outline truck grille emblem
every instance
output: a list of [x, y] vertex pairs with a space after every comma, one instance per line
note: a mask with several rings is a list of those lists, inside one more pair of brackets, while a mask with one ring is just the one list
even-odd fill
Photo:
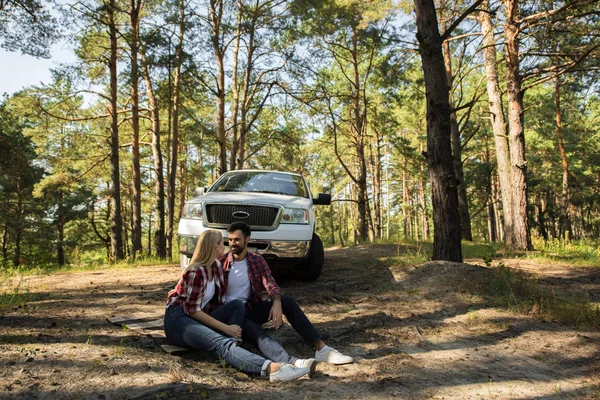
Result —
[[239, 219], [245, 219], [249, 217], [251, 215], [247, 212], [243, 211], [236, 211], [232, 213], [232, 215], [233, 217]]

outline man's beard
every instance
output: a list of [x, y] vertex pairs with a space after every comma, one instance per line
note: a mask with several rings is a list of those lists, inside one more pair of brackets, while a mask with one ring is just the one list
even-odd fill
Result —
[[244, 247], [239, 246], [235, 248], [233, 248], [231, 249], [232, 253], [238, 255], [242, 253], [244, 249]]

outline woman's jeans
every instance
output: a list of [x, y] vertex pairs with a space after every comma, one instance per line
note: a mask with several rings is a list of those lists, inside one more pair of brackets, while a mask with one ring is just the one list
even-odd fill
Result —
[[[171, 306], [166, 309], [164, 321], [164, 328], [165, 334], [169, 341], [175, 345], [214, 352], [222, 359], [235, 368], [252, 375], [266, 376], [266, 369], [271, 361], [237, 346], [232, 339], [209, 328], [187, 315], [181, 306]], [[237, 324], [241, 327], [243, 322], [232, 322], [241, 311], [241, 321], [244, 321], [244, 303], [236, 300], [225, 305], [210, 313], [212, 317], [228, 324]]]
[[[268, 320], [272, 305], [272, 301], [263, 301], [254, 305], [250, 308], [246, 307], [246, 318], [242, 327], [243, 340], [248, 343], [254, 344], [265, 357], [276, 362], [283, 362], [292, 364], [297, 358], [292, 356], [275, 340], [266, 334], [261, 325]], [[313, 344], [322, 338], [293, 298], [286, 296], [281, 296], [283, 313], [292, 326], [309, 345], [315, 345]]]

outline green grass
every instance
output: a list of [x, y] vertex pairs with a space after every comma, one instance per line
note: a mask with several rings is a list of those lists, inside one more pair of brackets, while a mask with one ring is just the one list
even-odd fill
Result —
[[464, 259], [481, 258], [485, 261], [489, 260], [489, 263], [495, 257], [497, 257], [499, 250], [504, 246], [499, 243], [478, 242], [474, 242], [462, 241], [462, 251]]
[[532, 240], [535, 251], [525, 253], [526, 257], [530, 259], [543, 260], [566, 263], [579, 266], [600, 266], [600, 242], [587, 240], [567, 241], [555, 239], [548, 241], [544, 241], [538, 238], [532, 238]]
[[176, 264], [176, 261], [169, 261], [155, 257], [140, 256], [135, 259], [127, 259], [114, 263], [108, 263], [104, 253], [96, 252], [90, 252], [83, 255], [78, 256], [78, 262], [65, 265], [61, 267], [55, 264], [40, 264], [30, 265], [26, 264], [18, 266], [6, 265], [0, 269], [0, 275], [4, 278], [8, 278], [26, 275], [35, 275], [51, 273], [78, 272], [111, 268], [115, 269], [142, 266], [170, 264]]
[[0, 294], [0, 310], [23, 306], [25, 304], [29, 302], [37, 299], [37, 295], [30, 292], [28, 288], [22, 288], [20, 282], [17, 286], [1, 293]]
[[554, 292], [540, 287], [535, 279], [518, 270], [506, 266], [501, 262], [497, 267], [493, 267], [493, 273], [470, 283], [474, 291], [486, 298], [491, 305], [504, 307], [510, 310], [527, 314], [531, 313], [540, 317], [562, 323], [583, 327], [600, 328], [600, 306], [591, 302], [585, 298], [574, 298], [559, 296]]

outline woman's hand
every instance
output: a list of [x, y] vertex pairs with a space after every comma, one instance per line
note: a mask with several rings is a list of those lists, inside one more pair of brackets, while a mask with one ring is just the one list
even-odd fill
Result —
[[226, 327], [223, 332], [227, 335], [236, 338], [240, 338], [242, 335], [242, 330], [240, 326], [236, 325], [226, 325]]

